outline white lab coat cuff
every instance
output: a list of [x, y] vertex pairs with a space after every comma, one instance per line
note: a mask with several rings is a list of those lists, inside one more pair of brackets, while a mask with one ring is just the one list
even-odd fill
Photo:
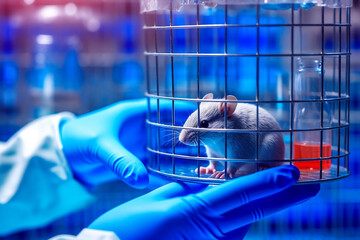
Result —
[[85, 228], [76, 236], [68, 235], [59, 235], [54, 237], [48, 240], [120, 240], [114, 232], [108, 231], [97, 230]]
[[9, 171], [5, 171], [6, 180], [0, 184], [0, 204], [8, 202], [18, 190], [20, 183], [24, 180], [23, 177], [31, 161], [35, 158], [40, 158], [48, 163], [53, 163], [49, 170], [62, 180], [66, 180], [68, 177], [72, 177], [72, 174], [62, 150], [62, 145], [60, 137], [60, 131], [59, 126], [62, 121], [75, 117], [72, 113], [66, 112], [44, 117], [31, 122], [22, 128], [5, 143], [1, 143], [0, 156], [1, 160], [0, 166], [10, 166]]
[[57, 218], [83, 208], [94, 200], [93, 196], [87, 192], [86, 188], [74, 179], [63, 152], [62, 147], [59, 128], [61, 122], [75, 117], [72, 113], [65, 112], [57, 114], [46, 116], [36, 120], [26, 125], [15, 134], [5, 143], [0, 143], [0, 167], [1, 171], [0, 178], [0, 236], [6, 235], [17, 231], [35, 228], [48, 224]]

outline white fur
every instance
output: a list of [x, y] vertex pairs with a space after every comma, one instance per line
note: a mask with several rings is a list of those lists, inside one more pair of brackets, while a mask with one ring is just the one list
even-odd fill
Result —
[[[227, 132], [227, 158], [232, 159], [245, 159], [256, 160], [256, 145], [257, 147], [256, 133], [233, 133]], [[281, 132], [267, 132], [258, 134], [258, 161], [284, 160], [284, 142]], [[236, 109], [227, 119], [227, 129], [252, 130], [256, 131], [256, 106], [251, 104], [229, 102], [226, 104], [236, 104]], [[199, 131], [200, 138], [200, 142], [205, 146], [208, 157], [225, 158], [225, 134], [221, 132]], [[221, 109], [222, 102], [202, 102], [200, 105], [200, 122], [206, 119], [209, 123], [208, 128], [216, 129], [224, 129], [224, 114]], [[280, 130], [279, 124], [270, 113], [259, 106], [259, 113], [258, 130]], [[183, 129], [179, 136], [179, 140], [184, 143], [190, 145], [196, 145], [198, 134], [196, 130], [189, 130]], [[255, 164], [242, 163], [236, 162], [228, 162], [228, 172], [233, 172], [239, 169], [242, 171], [253, 172], [255, 169]], [[198, 112], [196, 109], [188, 118], [183, 127], [188, 127], [197, 128], [198, 124]], [[282, 165], [278, 162], [276, 163], [267, 163], [267, 167]], [[210, 165], [216, 166], [216, 162], [211, 161]], [[235, 97], [230, 100], [236, 100]]]

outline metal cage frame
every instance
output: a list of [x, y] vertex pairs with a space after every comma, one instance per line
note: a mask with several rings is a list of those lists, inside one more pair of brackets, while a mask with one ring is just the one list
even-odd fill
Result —
[[[248, 130], [256, 134], [257, 143], [259, 133], [267, 131], [259, 129], [259, 105], [266, 103], [276, 104], [281, 103], [286, 103], [290, 105], [290, 124], [289, 129], [276, 130], [282, 133], [288, 133], [290, 137], [289, 159], [282, 160], [288, 164], [299, 161], [320, 161], [320, 170], [312, 173], [301, 172], [299, 183], [312, 183], [340, 179], [349, 175], [349, 117], [350, 57], [350, 8], [333, 8], [333, 23], [325, 23], [325, 6], [321, 8], [321, 23], [296, 23], [294, 17], [297, 10], [293, 3], [290, 10], [291, 23], [265, 24], [260, 22], [261, 4], [256, 5], [256, 24], [233, 24], [228, 22], [228, 11], [229, 5], [224, 5], [225, 17], [222, 24], [204, 24], [200, 22], [201, 13], [199, 4], [191, 6], [195, 9], [196, 24], [184, 24], [178, 25], [174, 24], [174, 11], [171, 3], [168, 13], [158, 12], [145, 13], [145, 24], [143, 28], [145, 33], [146, 45], [145, 51], [148, 107], [147, 126], [149, 161], [147, 167], [151, 173], [164, 177], [179, 180], [216, 184], [228, 180], [226, 172], [228, 161], [237, 160], [227, 158], [227, 133], [232, 132], [246, 132], [246, 130], [230, 129], [209, 129], [193, 128], [194, 131], [208, 131], [225, 132], [225, 158], [216, 158], [216, 160], [225, 162], [225, 179], [204, 178], [200, 176], [200, 171], [190, 176], [176, 173], [177, 164], [175, 159], [186, 159], [195, 161], [198, 169], [201, 161], [209, 161], [208, 157], [201, 156], [200, 141], [198, 137], [197, 156], [177, 154], [175, 148], [175, 132], [185, 128], [176, 124], [175, 104], [180, 101], [196, 103], [199, 111], [200, 103], [205, 101], [212, 102], [220, 101], [227, 102], [250, 103], [256, 105], [256, 130]], [[338, 59], [337, 67], [339, 71], [334, 78], [338, 78], [338, 95], [334, 98], [326, 98], [324, 90], [324, 64], [321, 65], [321, 98], [315, 101], [321, 104], [321, 111], [320, 128], [314, 129], [294, 129], [294, 107], [295, 103], [314, 102], [314, 100], [298, 100], [294, 99], [295, 57], [319, 57], [323, 63], [326, 56], [332, 56]], [[201, 99], [200, 78], [200, 57], [208, 57], [212, 58], [223, 57], [225, 62], [224, 81], [224, 95], [228, 96], [228, 58], [233, 57], [256, 57], [256, 95], [254, 100], [236, 100], [238, 101], [216, 99], [206, 100]], [[259, 91], [260, 77], [260, 58], [290, 57], [291, 74], [289, 78], [290, 90], [290, 98], [286, 100], [261, 100]], [[196, 84], [196, 97], [176, 97], [175, 92], [175, 81], [174, 60], [177, 57], [192, 58], [196, 59]], [[269, 54], [260, 52], [260, 29], [268, 27], [289, 27], [291, 32], [291, 40], [290, 53]], [[320, 131], [320, 158], [293, 159], [293, 145], [294, 133], [304, 131]], [[228, 28], [256, 28], [256, 54], [228, 53]], [[302, 27], [321, 27], [321, 51], [317, 53], [296, 53], [295, 48], [295, 36], [294, 31], [297, 26], [302, 32]], [[200, 51], [200, 32], [202, 28], [223, 29], [224, 33], [224, 53], [206, 53]], [[196, 52], [174, 52], [174, 31], [178, 29], [190, 29], [196, 32]], [[159, 60], [161, 56], [170, 57], [171, 81], [171, 90], [168, 95], [160, 93], [160, 77]], [[323, 136], [325, 130], [332, 130], [337, 131], [337, 156], [323, 157]], [[333, 102], [338, 103], [337, 117], [338, 121], [336, 126], [327, 127], [323, 125], [324, 102]], [[325, 27], [333, 27], [334, 36], [338, 34], [339, 48], [333, 52], [325, 52]], [[160, 131], [166, 129], [170, 130], [173, 136], [171, 150], [170, 152], [162, 151], [161, 147]], [[171, 121], [163, 124], [160, 119], [161, 104], [162, 100], [171, 102]], [[169, 39], [170, 47], [169, 51], [163, 52], [159, 51], [159, 31], [170, 31]], [[156, 24], [156, 14], [168, 14], [169, 18], [167, 24]], [[335, 159], [336, 163], [328, 173], [323, 170], [323, 161]], [[170, 170], [164, 170], [161, 166], [164, 156], [172, 159]], [[249, 162], [259, 163], [258, 159], [259, 149], [256, 145], [256, 159], [248, 159]], [[155, 59], [155, 70], [150, 68], [151, 58]], [[342, 81], [345, 81], [346, 93], [342, 94]], [[345, 122], [341, 121], [342, 110], [346, 112]], [[342, 32], [344, 28], [346, 33], [346, 40], [342, 39]], [[149, 72], [153, 70], [156, 72], [153, 77]], [[155, 82], [155, 91], [150, 87]], [[343, 67], [343, 57], [347, 61]], [[343, 149], [340, 143], [343, 139], [344, 143]], [[200, 115], [197, 122], [200, 127]], [[153, 49], [148, 45], [154, 43]], [[227, 126], [226, 119], [224, 116], [225, 127]], [[345, 70], [345, 80], [342, 75]], [[153, 120], [154, 109], [156, 116]], [[345, 135], [341, 137], [341, 130]], [[157, 131], [151, 131], [153, 127]], [[153, 147], [152, 141], [156, 143]], [[344, 110], [341, 103], [344, 103]], [[338, 17], [339, 22], [335, 22]]]

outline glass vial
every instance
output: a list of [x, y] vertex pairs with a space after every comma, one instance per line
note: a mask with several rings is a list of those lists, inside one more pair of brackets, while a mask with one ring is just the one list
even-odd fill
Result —
[[[322, 101], [322, 62], [316, 58], [298, 58], [297, 67], [297, 71], [294, 84], [294, 100], [303, 102], [296, 102], [294, 106], [294, 123], [295, 129], [300, 131], [294, 132], [293, 155], [293, 159], [315, 159], [331, 157], [331, 132], [319, 130], [324, 126], [329, 126], [331, 119], [331, 113], [328, 104]], [[331, 159], [326, 160], [295, 161], [293, 165], [297, 166], [300, 170], [310, 171], [329, 170], [331, 166]]]

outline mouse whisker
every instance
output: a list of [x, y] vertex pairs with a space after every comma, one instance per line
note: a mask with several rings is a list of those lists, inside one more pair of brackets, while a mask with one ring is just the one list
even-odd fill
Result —
[[175, 140], [172, 138], [170, 139], [169, 139], [163, 142], [163, 144], [164, 146], [168, 145]]
[[177, 129], [176, 129], [166, 129], [163, 131], [169, 133], [169, 132], [171, 133], [176, 132], [174, 133], [179, 132], [181, 131]]
[[168, 129], [164, 129], [163, 132], [168, 133], [170, 133], [174, 130]]
[[161, 136], [164, 138], [171, 137], [169, 136], [174, 136], [174, 134], [172, 133], [168, 133], [168, 134]]
[[178, 140], [178, 138], [174, 137], [171, 138], [166, 141], [169, 142], [173, 142]]
[[179, 141], [179, 137], [180, 133], [174, 132], [167, 134], [168, 137], [172, 137], [166, 141], [168, 142], [173, 141]]
[[166, 135], [163, 136], [167, 136], [174, 135], [178, 135], [181, 133], [173, 130], [168, 130], [170, 131], [166, 131]]

